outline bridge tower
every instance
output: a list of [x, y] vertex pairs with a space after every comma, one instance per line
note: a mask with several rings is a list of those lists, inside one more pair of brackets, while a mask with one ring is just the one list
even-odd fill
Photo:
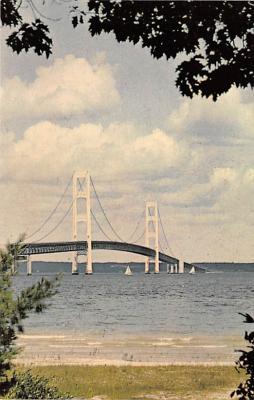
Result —
[[[155, 252], [155, 268], [154, 273], [159, 273], [159, 240], [158, 217], [158, 209], [157, 202], [153, 201], [154, 202], [146, 202], [146, 216], [145, 231], [145, 235], [146, 247], [149, 247], [154, 248]], [[146, 256], [145, 265], [145, 273], [148, 274], [150, 273], [150, 258]]]
[[[73, 240], [76, 241], [78, 240], [78, 231], [79, 223], [85, 224], [86, 228], [87, 254], [86, 274], [93, 274], [92, 261], [92, 245], [91, 212], [90, 185], [90, 174], [86, 170], [81, 172], [75, 172], [73, 176]], [[73, 257], [72, 266], [72, 274], [78, 274], [78, 252], [75, 252]]]

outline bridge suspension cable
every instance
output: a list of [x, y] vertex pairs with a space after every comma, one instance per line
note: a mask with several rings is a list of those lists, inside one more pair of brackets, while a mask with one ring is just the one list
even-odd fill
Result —
[[99, 223], [99, 222], [96, 217], [94, 213], [93, 213], [91, 209], [91, 214], [95, 222], [99, 229], [104, 235], [108, 240], [113, 241], [112, 238], [107, 235]]
[[94, 185], [92, 178], [91, 177], [91, 181], [94, 192], [99, 205], [105, 218], [109, 225], [112, 231], [121, 242], [125, 242], [116, 231], [109, 220], [103, 207], [100, 200]]
[[135, 242], [133, 242], [133, 244], [137, 244], [139, 241], [140, 240], [145, 236], [145, 229], [144, 229], [141, 235], [137, 238]]
[[[130, 236], [128, 237], [127, 241], [129, 242], [133, 239], [139, 228], [141, 223], [143, 220], [144, 215], [145, 211], [143, 210], [136, 224], [136, 226], [134, 230]], [[134, 243], [135, 243], [142, 238], [142, 236], [138, 238]], [[145, 229], [144, 232], [142, 235], [146, 234], [145, 233]]]
[[57, 210], [66, 194], [69, 187], [72, 181], [73, 175], [72, 175], [65, 188], [64, 191], [60, 197], [56, 205], [47, 217], [39, 227], [33, 232], [25, 238], [26, 240], [32, 237], [42, 229], [51, 218]]
[[[138, 230], [141, 222], [144, 215], [144, 211], [143, 210], [137, 222], [134, 230], [131, 234], [127, 240], [124, 240], [117, 232], [108, 218], [104, 208], [103, 207], [98, 194], [95, 188], [94, 182], [93, 181], [91, 177], [91, 183], [97, 200], [103, 214], [112, 231], [117, 238], [122, 242], [126, 243], [131, 241]], [[101, 227], [102, 226], [99, 227], [98, 222], [97, 220], [97, 225], [104, 235], [109, 238], [106, 234]], [[134, 243], [136, 243], [144, 236], [145, 232], [145, 230], [142, 234]], [[95, 215], [93, 214], [94, 219], [95, 219]]]
[[39, 239], [31, 243], [35, 243], [39, 242], [47, 237], [52, 233], [60, 226], [67, 216], [71, 210], [73, 205], [73, 201], [72, 201], [66, 212], [63, 216], [58, 222], [53, 229], [52, 228], [49, 232]]
[[165, 250], [160, 241], [161, 240], [158, 240], [159, 244], [159, 248], [164, 254], [165, 252]]
[[170, 246], [166, 235], [165, 232], [161, 217], [160, 212], [158, 207], [158, 212], [159, 220], [161, 227], [164, 238], [166, 244], [166, 248], [168, 248], [173, 257], [174, 255], [174, 254]]

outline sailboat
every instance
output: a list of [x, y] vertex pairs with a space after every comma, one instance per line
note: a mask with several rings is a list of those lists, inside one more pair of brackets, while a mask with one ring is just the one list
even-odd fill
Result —
[[195, 274], [196, 273], [195, 266], [192, 266], [191, 270], [188, 272], [191, 274]]
[[127, 266], [126, 270], [124, 274], [128, 276], [132, 276], [133, 274], [131, 270], [130, 266]]

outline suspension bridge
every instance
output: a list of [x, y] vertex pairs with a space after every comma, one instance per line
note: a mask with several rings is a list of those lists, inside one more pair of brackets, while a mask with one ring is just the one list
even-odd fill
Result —
[[[96, 250], [106, 250], [127, 252], [145, 256], [144, 264], [145, 264], [144, 272], [148, 275], [151, 271], [151, 262], [153, 259], [154, 269], [154, 273], [160, 273], [160, 262], [167, 264], [167, 268], [172, 272], [177, 273], [184, 273], [185, 263], [174, 256], [170, 248], [164, 228], [157, 202], [151, 201], [145, 203], [145, 207], [136, 223], [135, 228], [127, 240], [124, 240], [115, 229], [108, 216], [97, 192], [93, 180], [88, 171], [83, 171], [74, 173], [65, 188], [56, 205], [39, 227], [26, 238], [26, 242], [21, 254], [27, 257], [27, 274], [32, 275], [32, 255], [56, 253], [72, 252], [72, 274], [78, 274], [78, 259], [80, 255], [86, 255], [86, 263], [85, 274], [93, 274], [93, 252]], [[61, 226], [72, 210], [72, 241], [44, 241], [49, 237]], [[67, 195], [72, 182], [72, 199], [64, 214], [50, 230], [35, 241], [31, 241], [32, 238], [40, 233], [50, 222], [62, 203], [64, 199]], [[107, 230], [102, 226], [91, 205], [91, 189], [107, 226]], [[106, 240], [93, 240], [92, 234], [93, 230], [93, 222]], [[162, 245], [160, 238], [160, 232], [163, 239], [165, 249]], [[83, 230], [79, 229], [82, 224]], [[142, 231], [142, 220], [144, 228]]]

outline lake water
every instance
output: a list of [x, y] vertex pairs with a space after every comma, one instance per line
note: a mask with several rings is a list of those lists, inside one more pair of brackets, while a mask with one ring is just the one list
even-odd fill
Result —
[[[25, 323], [26, 333], [52, 332], [65, 333], [72, 331], [82, 334], [98, 334], [107, 333], [143, 335], [147, 334], [197, 335], [242, 335], [247, 325], [242, 323], [243, 318], [237, 312], [247, 312], [254, 315], [254, 273], [217, 273], [169, 275], [165, 273], [146, 275], [142, 273], [137, 273], [128, 278], [121, 273], [99, 273], [89, 276], [82, 274], [75, 276], [64, 274], [61, 283], [58, 294], [51, 299], [51, 306], [45, 313], [28, 318]], [[24, 274], [14, 277], [15, 290], [19, 290], [37, 281], [42, 275], [36, 273], [29, 277]], [[43, 274], [49, 278], [54, 276]]]

